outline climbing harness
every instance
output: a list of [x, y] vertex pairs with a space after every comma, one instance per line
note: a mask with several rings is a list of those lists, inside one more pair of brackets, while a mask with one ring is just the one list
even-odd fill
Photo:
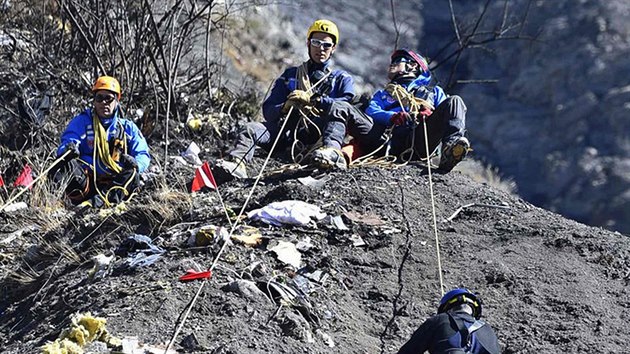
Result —
[[[293, 130], [293, 139], [290, 152], [292, 161], [297, 164], [301, 164], [307, 156], [309, 156], [315, 149], [321, 145], [322, 131], [313, 121], [310, 117], [316, 116], [320, 116], [321, 112], [315, 107], [311, 105], [304, 105], [297, 108], [300, 115]], [[318, 76], [318, 80], [315, 84], [311, 85], [308, 73], [308, 65], [306, 62], [298, 67], [297, 72], [298, 89], [304, 90], [308, 93], [312, 93], [316, 88], [324, 83], [334, 71], [330, 70]], [[310, 135], [314, 130], [317, 141], [313, 144], [305, 144], [298, 139], [298, 132], [304, 132]], [[287, 120], [291, 115], [287, 115]]]
[[[415, 149], [416, 129], [419, 123], [415, 119], [411, 124], [411, 143], [409, 147], [399, 154], [400, 160], [396, 157], [389, 154], [391, 148], [393, 131], [395, 127], [393, 126], [388, 127], [383, 134], [385, 136], [385, 140], [378, 148], [366, 155], [360, 157], [353, 161], [351, 166], [372, 166], [396, 168], [404, 166], [408, 164], [415, 154], [421, 156]], [[415, 96], [400, 85], [391, 83], [386, 86], [385, 90], [393, 97], [397, 100], [403, 112], [407, 112], [413, 117], [419, 116], [425, 109], [434, 110], [433, 104], [421, 98]], [[436, 156], [438, 150], [437, 148], [430, 154], [427, 153], [426, 158], [420, 158], [421, 161], [426, 161], [429, 166], [432, 157]], [[385, 155], [377, 158], [371, 158], [376, 154], [383, 149], [385, 148]], [[408, 112], [405, 107], [409, 107]]]
[[[93, 114], [94, 143], [92, 165], [91, 164], [94, 187], [106, 207], [110, 207], [114, 204], [109, 200], [110, 193], [116, 190], [121, 190], [127, 201], [137, 194], [134, 192], [130, 193], [127, 189], [136, 177], [137, 173], [137, 169], [134, 169], [129, 179], [121, 186], [113, 186], [102, 192], [99, 186], [97, 175], [97, 167], [104, 171], [110, 170], [117, 174], [122, 172], [122, 168], [118, 164], [121, 154], [127, 154], [127, 141], [122, 123], [118, 122], [117, 133], [113, 139], [108, 140], [108, 134], [96, 114]], [[90, 165], [81, 160], [84, 164]]]

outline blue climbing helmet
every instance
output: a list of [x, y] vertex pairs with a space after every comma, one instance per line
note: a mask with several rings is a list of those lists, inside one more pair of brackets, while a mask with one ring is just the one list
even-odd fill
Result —
[[442, 298], [439, 305], [438, 309], [438, 313], [443, 313], [458, 305], [465, 304], [469, 305], [473, 311], [473, 317], [477, 319], [481, 318], [482, 308], [482, 303], [480, 298], [469, 290], [465, 288], [456, 288], [446, 293]]

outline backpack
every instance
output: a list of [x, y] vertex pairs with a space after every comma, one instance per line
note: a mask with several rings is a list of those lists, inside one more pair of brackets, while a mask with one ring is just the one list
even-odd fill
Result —
[[458, 321], [453, 317], [451, 313], [447, 313], [449, 317], [450, 322], [455, 325], [461, 337], [461, 341], [460, 343], [464, 354], [474, 354], [472, 351], [472, 347], [473, 337], [476, 331], [482, 328], [486, 323], [480, 320], [476, 320], [470, 327], [466, 327], [462, 322], [464, 321]]

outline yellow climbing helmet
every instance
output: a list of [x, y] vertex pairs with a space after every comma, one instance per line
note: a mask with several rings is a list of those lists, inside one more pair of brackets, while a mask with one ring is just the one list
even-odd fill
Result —
[[335, 44], [338, 44], [339, 40], [339, 32], [337, 26], [332, 21], [324, 19], [319, 19], [314, 22], [309, 28], [307, 34], [307, 40], [309, 40], [314, 32], [320, 32], [328, 34], [332, 36]]
[[113, 77], [109, 76], [102, 76], [97, 79], [92, 88], [93, 93], [100, 90], [107, 90], [116, 93], [119, 101], [121, 97], [121, 89], [118, 80]]

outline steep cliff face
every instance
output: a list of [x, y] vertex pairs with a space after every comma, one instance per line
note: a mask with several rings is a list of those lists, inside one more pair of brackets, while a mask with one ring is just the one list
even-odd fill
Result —
[[[504, 38], [521, 37], [494, 41], [466, 49], [455, 71], [455, 79], [497, 80], [497, 83], [474, 83], [454, 85], [449, 91], [463, 96], [468, 104], [468, 127], [476, 158], [490, 162], [518, 183], [519, 191], [527, 200], [580, 221], [626, 232], [630, 231], [629, 206], [630, 171], [628, 126], [630, 122], [626, 118], [630, 109], [630, 87], [627, 82], [630, 65], [625, 58], [629, 52], [630, 24], [624, 20], [630, 12], [630, 3], [622, 1], [508, 1], [507, 15], [503, 16], [505, 2], [497, 2], [490, 5], [478, 32], [495, 32], [505, 17]], [[295, 37], [301, 40], [300, 33], [314, 18], [327, 17], [339, 23], [342, 39], [335, 57], [336, 63], [354, 74], [363, 90], [371, 90], [384, 83], [388, 56], [394, 46], [396, 35], [390, 3], [381, 1], [346, 1], [342, 3], [326, 0], [317, 2], [298, 2], [277, 7], [281, 14], [297, 33]], [[417, 48], [438, 63], [455, 50], [454, 34], [448, 2], [393, 2], [400, 35], [398, 45]], [[453, 8], [462, 34], [468, 33], [483, 10], [484, 2], [454, 1]], [[454, 60], [441, 63], [434, 73], [442, 85], [447, 87]]]

